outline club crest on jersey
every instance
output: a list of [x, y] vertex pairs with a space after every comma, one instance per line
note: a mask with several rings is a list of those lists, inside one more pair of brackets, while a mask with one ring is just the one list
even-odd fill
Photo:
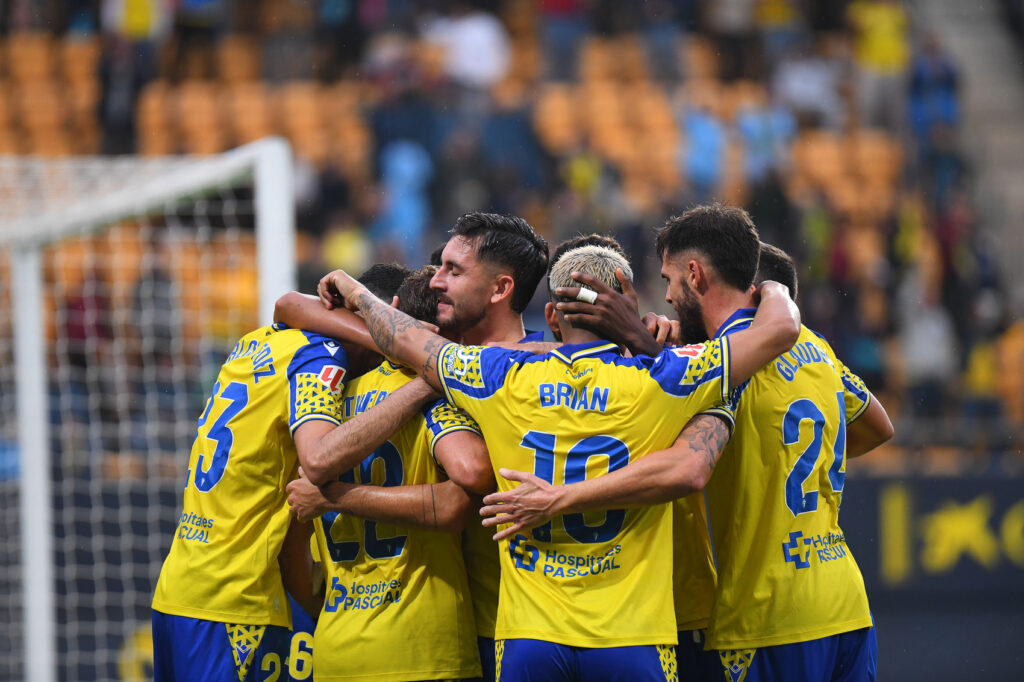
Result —
[[336, 365], [325, 365], [321, 370], [318, 377], [321, 383], [325, 385], [334, 393], [338, 393], [341, 388], [346, 371], [344, 368]]
[[686, 346], [671, 348], [673, 353], [680, 357], [695, 358], [703, 354], [706, 344], [692, 344]]

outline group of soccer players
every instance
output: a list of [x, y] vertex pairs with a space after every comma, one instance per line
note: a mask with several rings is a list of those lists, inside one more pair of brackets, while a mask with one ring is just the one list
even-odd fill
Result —
[[[459, 218], [434, 267], [374, 266], [358, 280], [338, 270], [321, 280], [318, 300], [292, 293], [278, 302], [277, 323], [243, 336], [224, 364], [197, 427], [180, 520], [153, 599], [155, 679], [278, 679], [287, 674], [289, 596], [314, 619], [314, 679], [421, 680], [481, 678], [489, 680], [874, 680], [876, 639], [862, 579], [837, 522], [847, 457], [861, 455], [893, 435], [886, 412], [820, 336], [800, 326], [794, 266], [785, 254], [761, 242], [746, 212], [718, 204], [691, 209], [659, 229], [656, 248], [676, 320], [638, 315], [630, 265], [615, 240], [593, 235], [562, 244], [548, 263], [548, 245], [519, 217], [474, 213]], [[546, 271], [550, 297], [544, 316], [558, 344], [524, 329], [521, 315]]]

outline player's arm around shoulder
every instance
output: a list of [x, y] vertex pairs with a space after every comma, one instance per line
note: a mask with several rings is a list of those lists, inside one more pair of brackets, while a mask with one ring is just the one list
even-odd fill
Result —
[[319, 488], [303, 476], [287, 484], [291, 513], [299, 519], [311, 519], [331, 511], [349, 514], [367, 520], [403, 526], [456, 533], [461, 532], [473, 518], [480, 505], [479, 498], [471, 495], [450, 480], [439, 483], [387, 487], [346, 483], [335, 481]]
[[731, 426], [724, 418], [711, 414], [698, 414], [690, 421], [669, 448], [652, 452], [616, 471], [577, 483], [554, 486], [529, 473], [502, 469], [498, 472], [506, 479], [519, 482], [519, 486], [509, 491], [491, 494], [484, 498], [485, 506], [480, 510], [485, 527], [505, 526], [492, 537], [497, 541], [542, 524], [557, 515], [613, 508], [648, 506], [668, 502], [700, 490], [706, 485], [731, 434]]
[[766, 281], [760, 287], [760, 303], [752, 324], [747, 329], [736, 332], [728, 336], [730, 366], [729, 370], [730, 388], [734, 388], [747, 380], [762, 367], [793, 346], [800, 334], [801, 324], [800, 311], [790, 297], [786, 287], [776, 282]]
[[283, 295], [275, 302], [274, 321], [296, 329], [303, 329], [345, 342], [354, 343], [373, 352], [379, 352], [363, 320], [352, 312], [344, 308], [329, 310], [322, 305], [318, 297], [293, 291]]
[[327, 421], [312, 421], [300, 425], [293, 435], [299, 460], [309, 480], [316, 485], [324, 485], [355, 466], [382, 444], [429, 400], [437, 398], [437, 394], [421, 378], [416, 378], [387, 396], [383, 401], [337, 426]]

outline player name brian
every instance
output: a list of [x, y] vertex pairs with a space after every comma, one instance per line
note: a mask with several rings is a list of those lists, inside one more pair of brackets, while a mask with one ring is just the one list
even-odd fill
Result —
[[584, 386], [577, 388], [565, 383], [558, 382], [556, 383], [543, 383], [539, 385], [539, 399], [541, 407], [554, 407], [565, 406], [572, 410], [604, 412], [607, 407], [610, 388]]

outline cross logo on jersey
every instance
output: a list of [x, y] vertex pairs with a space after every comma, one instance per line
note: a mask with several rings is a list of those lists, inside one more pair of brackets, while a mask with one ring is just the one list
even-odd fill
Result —
[[322, 368], [318, 378], [321, 382], [330, 388], [333, 393], [337, 393], [341, 387], [343, 379], [346, 373], [345, 369], [339, 366], [333, 365], [327, 365]]

